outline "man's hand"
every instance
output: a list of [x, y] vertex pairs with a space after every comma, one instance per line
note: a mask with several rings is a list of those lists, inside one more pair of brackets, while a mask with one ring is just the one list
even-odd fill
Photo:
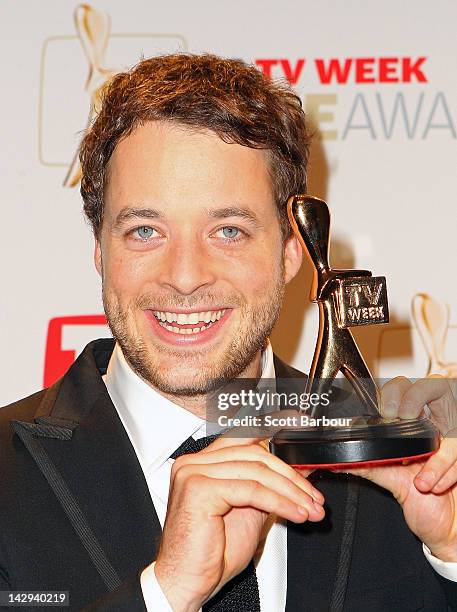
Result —
[[307, 520], [318, 521], [324, 517], [323, 496], [304, 478], [309, 472], [301, 474], [265, 450], [258, 439], [239, 439], [219, 438], [200, 453], [180, 456], [173, 465], [168, 506], [160, 550], [155, 566], [156, 577], [172, 608], [177, 611], [196, 611], [226, 583], [246, 567], [256, 551], [264, 523], [270, 513], [299, 524]]
[[416, 536], [427, 545], [433, 555], [445, 561], [457, 562], [457, 404], [449, 384], [445, 379], [438, 376], [432, 376], [412, 384], [407, 378], [396, 378], [384, 385], [381, 392], [381, 411], [385, 417], [397, 417], [405, 419], [417, 418], [428, 404], [431, 418], [443, 437], [439, 451], [426, 461], [416, 462], [405, 465], [384, 466], [351, 470], [344, 470], [366, 478], [389, 490], [401, 504], [407, 524]]

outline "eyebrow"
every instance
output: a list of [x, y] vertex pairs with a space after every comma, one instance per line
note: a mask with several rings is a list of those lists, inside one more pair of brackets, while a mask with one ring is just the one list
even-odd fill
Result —
[[260, 221], [256, 214], [248, 208], [242, 207], [223, 207], [225, 208], [213, 209], [208, 211], [209, 216], [213, 218], [219, 219], [223, 219], [231, 217], [237, 217], [242, 218], [252, 223], [258, 227], [262, 226], [261, 225]]
[[154, 209], [148, 208], [136, 208], [124, 207], [118, 214], [115, 220], [113, 227], [114, 229], [118, 229], [131, 219], [151, 219], [162, 218], [163, 216], [160, 212]]

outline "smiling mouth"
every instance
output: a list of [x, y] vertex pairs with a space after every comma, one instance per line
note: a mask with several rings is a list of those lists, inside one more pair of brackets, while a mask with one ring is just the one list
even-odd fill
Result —
[[167, 330], [175, 334], [188, 335], [201, 333], [211, 327], [225, 315], [226, 309], [221, 310], [183, 313], [177, 313], [169, 311], [152, 311], [159, 324]]

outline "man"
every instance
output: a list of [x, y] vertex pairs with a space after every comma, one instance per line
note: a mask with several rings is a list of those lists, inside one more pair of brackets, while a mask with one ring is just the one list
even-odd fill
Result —
[[[455, 510], [456, 444], [445, 438], [440, 451], [425, 464], [373, 469], [362, 474], [393, 493], [353, 476], [299, 473], [271, 455], [257, 439], [223, 438], [202, 441], [207, 393], [224, 382], [239, 377], [301, 380], [303, 376], [274, 357], [267, 339], [279, 314], [284, 287], [298, 271], [303, 253], [287, 222], [284, 205], [291, 194], [305, 191], [308, 141], [301, 104], [290, 90], [270, 81], [242, 62], [207, 56], [174, 55], [142, 61], [133, 71], [117, 75], [106, 91], [100, 114], [81, 144], [82, 196], [95, 235], [95, 264], [102, 278], [104, 307], [115, 341], [92, 342], [58, 384], [2, 410], [2, 480], [0, 570], [1, 590], [69, 591], [71, 609], [112, 610], [263, 610], [445, 610], [457, 606], [457, 536]], [[446, 381], [433, 380], [414, 385], [401, 378], [384, 388], [384, 409], [406, 418], [420, 413], [427, 401], [443, 433], [453, 426], [455, 403]]]

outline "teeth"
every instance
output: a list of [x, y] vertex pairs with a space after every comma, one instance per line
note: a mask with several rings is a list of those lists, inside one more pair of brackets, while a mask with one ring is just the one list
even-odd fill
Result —
[[160, 325], [165, 328], [169, 331], [174, 333], [183, 335], [194, 334], [201, 332], [210, 327], [214, 323], [210, 323], [204, 326], [193, 328], [177, 328], [176, 326], [172, 326], [168, 325], [164, 322], [160, 321]]
[[188, 324], [195, 325], [200, 322], [208, 324], [209, 323], [220, 319], [224, 314], [226, 310], [221, 310], [217, 311], [196, 312], [188, 313], [178, 313], [158, 311], [154, 311], [154, 314], [159, 321], [170, 324], [175, 322], [179, 325], [184, 325]]

